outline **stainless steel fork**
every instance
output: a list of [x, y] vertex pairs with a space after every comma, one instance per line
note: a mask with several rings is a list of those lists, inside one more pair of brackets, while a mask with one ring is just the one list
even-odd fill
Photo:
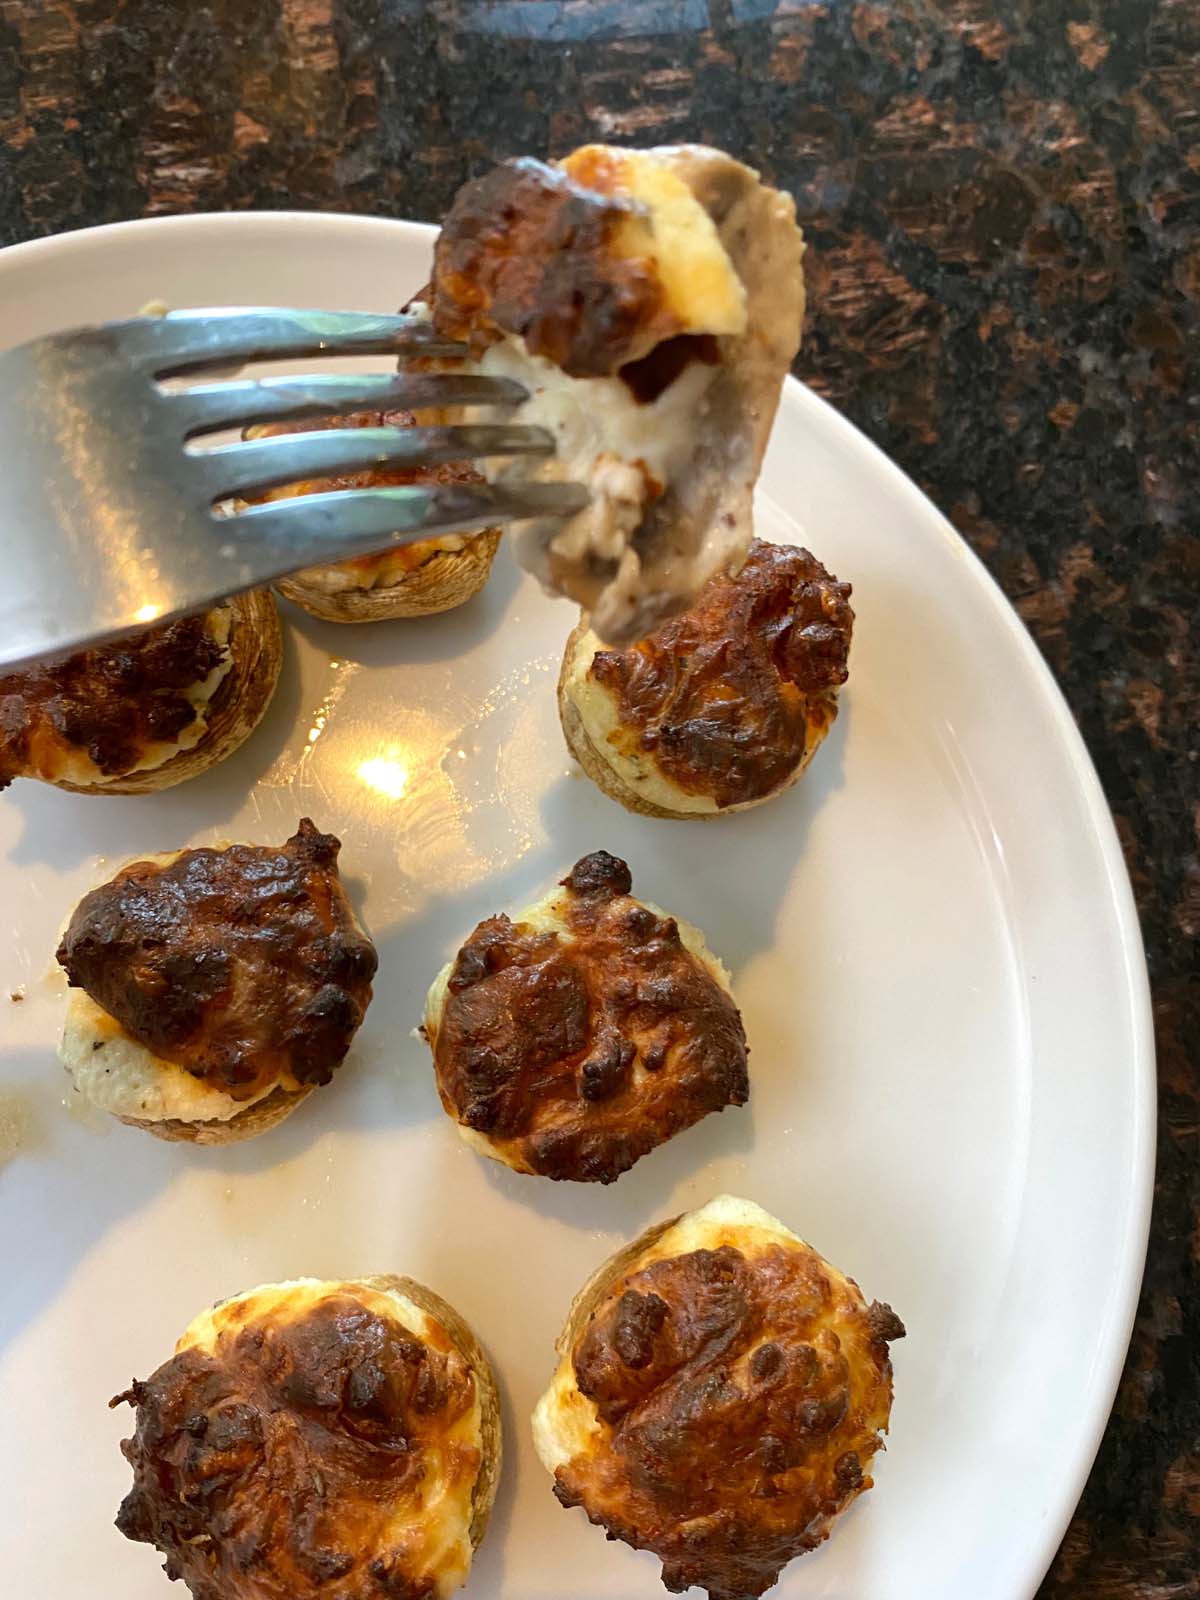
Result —
[[311, 565], [367, 554], [425, 537], [535, 516], [571, 515], [588, 501], [577, 484], [421, 485], [326, 492], [227, 511], [228, 501], [283, 484], [381, 466], [418, 467], [451, 460], [554, 452], [553, 438], [543, 430], [494, 424], [317, 431], [188, 449], [188, 442], [208, 433], [254, 424], [358, 410], [517, 405], [527, 394], [517, 383], [470, 374], [410, 372], [266, 378], [163, 387], [166, 380], [233, 363], [328, 356], [394, 355], [405, 359], [459, 357], [466, 353], [415, 317], [250, 308], [175, 312], [50, 335], [0, 355], [0, 431], [7, 461], [0, 479], [0, 667], [96, 642], [183, 614]]

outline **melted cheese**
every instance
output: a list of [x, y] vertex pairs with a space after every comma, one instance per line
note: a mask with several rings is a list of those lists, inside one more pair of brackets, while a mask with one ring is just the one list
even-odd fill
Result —
[[[446, 534], [403, 545], [377, 555], [350, 559], [345, 562], [308, 568], [294, 575], [294, 580], [325, 594], [339, 594], [351, 591], [367, 591], [400, 586], [422, 566], [440, 554], [459, 554], [467, 547], [470, 535]], [[315, 485], [308, 485], [295, 492], [313, 492]]]
[[[541, 898], [512, 917], [514, 926], [533, 933], [555, 933], [568, 946], [577, 941], [568, 923], [566, 911], [568, 891], [559, 884]], [[725, 965], [710, 948], [702, 931], [684, 919], [675, 917], [681, 941], [688, 952], [700, 962], [724, 991], [732, 996], [732, 978]], [[431, 1043], [435, 1040], [447, 1002], [449, 981], [456, 961], [451, 959], [440, 971], [430, 987], [426, 999], [423, 1024]], [[658, 918], [664, 919], [671, 915], [653, 902], [630, 896], [636, 903], [644, 906]], [[468, 1140], [487, 1153], [494, 1154], [487, 1140]], [[466, 1138], [472, 1130], [460, 1129]]]
[[589, 673], [596, 652], [605, 646], [590, 628], [577, 639], [564, 676], [564, 691], [578, 712], [591, 745], [625, 785], [645, 801], [670, 811], [712, 815], [720, 809], [710, 795], [685, 791], [666, 776], [651, 752], [636, 748], [621, 720], [617, 697]]
[[[475, 535], [451, 533], [399, 545], [389, 550], [305, 569], [293, 575], [294, 580], [328, 596], [400, 586], [422, 566], [439, 554], [460, 554]], [[330, 488], [330, 480], [311, 479], [272, 487], [259, 497], [262, 503], [282, 501], [325, 491]], [[245, 439], [252, 440], [288, 433], [287, 425], [259, 424], [245, 428]], [[238, 498], [231, 503], [231, 509], [245, 509], [249, 502]]]
[[[559, 884], [545, 895], [512, 918], [514, 925], [526, 932], [537, 934], [553, 933], [568, 947], [577, 941], [567, 919], [568, 891]], [[675, 917], [681, 941], [690, 954], [703, 966], [722, 989], [732, 996], [732, 978], [719, 958], [711, 951], [701, 930], [683, 919]], [[432, 1050], [435, 1046], [448, 998], [449, 982], [455, 964], [453, 960], [441, 969], [427, 993], [423, 1022], [425, 1034]], [[501, 1143], [454, 1119], [460, 1137], [479, 1154], [506, 1164], [515, 1165]], [[632, 1063], [631, 1076], [635, 1088], [646, 1080], [646, 1069], [638, 1055]], [[662, 920], [670, 915], [652, 902], [629, 897]]]
[[746, 292], [719, 238], [715, 224], [684, 181], [667, 167], [641, 152], [592, 145], [579, 148], [559, 164], [570, 177], [599, 192], [630, 197], [643, 205], [646, 214], [631, 218], [613, 242], [623, 256], [651, 257], [667, 302], [685, 333], [741, 334], [747, 322]]
[[150, 741], [144, 747], [138, 760], [120, 773], [105, 774], [85, 751], [60, 739], [55, 733], [36, 739], [36, 749], [31, 752], [31, 769], [37, 776], [52, 782], [67, 782], [86, 787], [102, 787], [138, 772], [157, 769], [176, 756], [197, 746], [207, 731], [209, 706], [219, 686], [232, 667], [232, 656], [228, 649], [231, 621], [230, 606], [224, 605], [213, 610], [206, 620], [207, 631], [223, 651], [221, 660], [205, 678], [186, 687], [180, 692], [196, 713], [193, 721], [172, 741]]
[[[531, 397], [516, 409], [519, 422], [544, 428], [556, 438], [555, 479], [588, 482], [598, 505], [597, 530], [594, 536], [596, 553], [608, 559], [619, 557], [623, 547], [603, 532], [613, 520], [613, 506], [628, 504], [619, 532], [626, 536], [643, 518], [652, 485], [645, 475], [660, 485], [672, 482], [690, 461], [695, 447], [696, 416], [717, 369], [703, 363], [693, 363], [652, 402], [638, 402], [620, 377], [573, 378], [543, 357], [530, 355], [522, 339], [511, 334], [487, 349], [478, 366], [487, 375], [513, 379], [526, 387]], [[557, 553], [574, 553], [569, 543], [555, 546]], [[612, 478], [613, 466], [624, 467], [624, 473]], [[586, 513], [572, 520], [569, 529], [582, 521]], [[539, 476], [528, 467], [525, 476]], [[607, 467], [610, 477], [599, 475]]]
[[[704, 1249], [714, 1250], [726, 1244], [739, 1250], [749, 1261], [779, 1243], [804, 1249], [811, 1248], [785, 1225], [752, 1201], [724, 1194], [678, 1220], [640, 1254], [624, 1275], [657, 1262]], [[536, 1406], [531, 1423], [536, 1454], [551, 1474], [578, 1456], [602, 1448], [609, 1430], [599, 1417], [594, 1403], [581, 1394], [575, 1380], [572, 1349], [566, 1349], [550, 1384]], [[859, 1298], [843, 1275], [827, 1263], [822, 1263], [839, 1300], [844, 1292]]]
[[[378, 1532], [378, 1551], [403, 1550], [414, 1569], [434, 1577], [439, 1596], [448, 1596], [465, 1582], [473, 1556], [470, 1533], [475, 1480], [445, 1466], [468, 1450], [483, 1458], [482, 1413], [479, 1386], [475, 1382], [473, 1405], [437, 1438], [438, 1451], [428, 1450], [418, 1498], [405, 1500]], [[436, 1343], [435, 1332], [449, 1336], [431, 1316], [401, 1292], [381, 1289], [358, 1280], [338, 1281], [304, 1278], [258, 1287], [204, 1311], [192, 1321], [176, 1345], [176, 1354], [191, 1347], [214, 1353], [222, 1334], [267, 1317], [274, 1323], [300, 1320], [325, 1298], [349, 1293], [370, 1311], [399, 1325], [424, 1343]]]
[[[246, 1098], [235, 1099], [174, 1063], [161, 1059], [135, 1039], [82, 989], [73, 989], [56, 1055], [70, 1075], [75, 1089], [94, 1105], [116, 1116], [146, 1121], [227, 1122], [280, 1088], [297, 1091], [302, 1087], [289, 1075], [269, 1083]], [[169, 865], [185, 852], [176, 851], [139, 854], [132, 861]], [[228, 849], [228, 841], [220, 840], [207, 848]]]

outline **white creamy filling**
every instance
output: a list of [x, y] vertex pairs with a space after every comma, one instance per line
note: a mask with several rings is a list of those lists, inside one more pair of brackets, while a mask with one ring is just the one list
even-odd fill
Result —
[[171, 1062], [164, 1061], [125, 1032], [121, 1025], [83, 991], [72, 989], [57, 1058], [66, 1067], [77, 1091], [99, 1108], [115, 1115], [146, 1121], [226, 1122], [271, 1093], [278, 1085], [273, 1082], [246, 1099], [236, 1100]]
[[516, 525], [509, 535], [518, 561], [552, 593], [567, 592], [590, 609], [597, 631], [612, 639], [647, 631], [637, 619], [653, 620], [690, 598], [714, 572], [741, 559], [752, 537], [748, 488], [743, 504], [733, 495], [729, 516], [716, 518], [691, 550], [659, 531], [649, 544], [638, 535], [661, 489], [677, 484], [696, 468], [697, 440], [706, 426], [707, 396], [719, 368], [695, 360], [654, 401], [640, 404], [620, 377], [573, 378], [543, 358], [529, 355], [523, 340], [510, 335], [487, 349], [478, 365], [485, 374], [515, 379], [529, 390], [530, 398], [502, 420], [545, 428], [556, 440], [556, 454], [531, 468], [527, 459], [491, 461], [485, 467], [492, 480], [577, 481], [591, 489], [591, 504], [569, 521], [534, 520]]
[[294, 575], [293, 581], [299, 581], [310, 588], [326, 594], [340, 594], [348, 592], [367, 592], [400, 585], [417, 574], [424, 564], [439, 554], [463, 552], [472, 535], [447, 534], [410, 544], [398, 552], [374, 558], [369, 566], [363, 567], [348, 563], [339, 563], [307, 568]]
[[[177, 1064], [164, 1061], [125, 1032], [122, 1025], [81, 989], [71, 989], [57, 1054], [78, 1092], [98, 1108], [112, 1114], [147, 1121], [228, 1121], [273, 1091], [274, 1083], [244, 1100], [238, 1100], [198, 1079]], [[123, 865], [144, 861], [164, 868], [179, 858], [183, 851], [146, 852]], [[59, 931], [59, 944], [71, 922], [69, 915]], [[212, 848], [225, 848], [223, 841]]]
[[620, 377], [574, 378], [540, 356], [531, 356], [520, 338], [510, 335], [486, 350], [478, 366], [487, 375], [514, 379], [530, 390], [530, 398], [515, 412], [516, 421], [545, 428], [556, 437], [558, 476], [590, 482], [592, 470], [604, 456], [626, 464], [641, 462], [660, 483], [670, 482], [687, 464], [693, 451], [696, 419], [716, 368], [693, 361], [655, 401], [640, 404]]

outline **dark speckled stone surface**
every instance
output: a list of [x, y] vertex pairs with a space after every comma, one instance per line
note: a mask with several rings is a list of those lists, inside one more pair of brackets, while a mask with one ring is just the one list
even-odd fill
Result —
[[1200, 1596], [1200, 1335], [1196, 933], [1200, 930], [1197, 659], [1200, 265], [1200, 0], [827, 0], [210, 0], [0, 0], [0, 238], [8, 242], [101, 221], [200, 209], [296, 206], [436, 218], [462, 180], [505, 153], [558, 153], [589, 138], [635, 143], [697, 138], [730, 148], [796, 195], [809, 235], [811, 322], [798, 370], [896, 459], [958, 523], [1032, 629], [1081, 724], [1116, 816], [1143, 918], [1155, 995], [1162, 1086], [1158, 1194], [1146, 1286], [1125, 1379], [1090, 1484], [1042, 1595], [1150, 1600]]

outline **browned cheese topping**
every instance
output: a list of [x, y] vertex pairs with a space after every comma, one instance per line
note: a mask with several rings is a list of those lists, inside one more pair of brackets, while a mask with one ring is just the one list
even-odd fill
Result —
[[121, 1446], [135, 1480], [120, 1508], [116, 1524], [125, 1537], [157, 1546], [170, 1579], [183, 1579], [197, 1600], [431, 1600], [440, 1593], [433, 1573], [411, 1569], [404, 1529], [440, 1485], [475, 1481], [481, 1460], [478, 1448], [445, 1437], [475, 1403], [474, 1377], [439, 1325], [431, 1324], [428, 1343], [345, 1294], [323, 1299], [296, 1318], [272, 1311], [222, 1329], [213, 1350], [188, 1346], [111, 1403], [131, 1403], [137, 1411], [135, 1434]]
[[191, 616], [120, 641], [0, 675], [0, 789], [25, 772], [51, 772], [56, 768], [55, 752], [65, 746], [85, 753], [101, 773], [114, 778], [135, 768], [150, 743], [174, 741], [196, 721], [197, 710], [182, 692], [206, 679], [220, 663], [225, 652], [207, 630], [205, 616]]
[[[483, 483], [482, 474], [465, 462], [447, 462], [419, 468], [405, 468], [397, 466], [375, 467], [281, 486], [251, 498], [260, 503], [325, 492], [420, 485], [472, 486]], [[403, 428], [415, 426], [418, 420], [410, 410], [392, 409], [313, 418], [266, 425], [250, 430], [253, 437], [267, 437], [309, 431], [384, 427]], [[337, 565], [366, 579], [382, 563], [408, 571], [417, 569], [437, 547], [425, 539], [366, 556], [349, 558]]]
[[614, 1536], [661, 1557], [665, 1587], [676, 1592], [698, 1584], [715, 1600], [747, 1600], [768, 1590], [787, 1561], [826, 1538], [829, 1521], [872, 1482], [868, 1470], [890, 1411], [892, 1374], [887, 1341], [904, 1336], [903, 1324], [885, 1304], [841, 1306], [841, 1338], [829, 1324], [838, 1291], [813, 1250], [772, 1245], [749, 1259], [735, 1247], [723, 1245], [656, 1262], [618, 1282], [593, 1314], [573, 1352], [576, 1383], [607, 1425], [606, 1445], [557, 1469], [555, 1491], [564, 1506], [580, 1505]]
[[835, 689], [845, 682], [853, 621], [849, 584], [837, 582], [807, 550], [755, 540], [739, 575], [712, 578], [690, 610], [669, 621], [629, 649], [597, 651], [588, 673], [616, 698], [627, 752], [648, 752], [666, 777], [685, 793], [708, 795], [722, 808], [764, 797], [786, 782], [804, 756], [811, 726], [822, 733], [836, 715]]
[[445, 219], [435, 249], [434, 275], [430, 291], [434, 324], [446, 336], [466, 340], [476, 354], [504, 333], [522, 337], [531, 355], [543, 357], [573, 377], [606, 377], [680, 331], [680, 322], [667, 305], [661, 284], [648, 259], [623, 253], [615, 243], [624, 223], [642, 209], [630, 198], [603, 193], [538, 160], [508, 160], [460, 189]]
[[342, 1060], [369, 1004], [377, 952], [354, 918], [337, 873], [338, 840], [305, 818], [292, 838], [280, 847], [242, 845], [186, 850], [167, 866], [137, 861], [81, 900], [57, 953], [72, 986], [81, 988], [144, 1047], [237, 1099], [247, 1098], [272, 1081], [325, 1084]]
[[463, 946], [453, 966], [444, 1013], [432, 1040], [439, 1091], [449, 1113], [514, 1156], [517, 1168], [553, 1178], [611, 1182], [654, 1147], [712, 1112], [747, 1101], [747, 1051], [741, 1019], [734, 1002], [699, 959], [684, 948], [675, 919], [659, 916], [632, 897], [629, 868], [604, 851], [582, 858], [563, 882], [566, 934], [536, 930], [499, 915], [482, 922]]

